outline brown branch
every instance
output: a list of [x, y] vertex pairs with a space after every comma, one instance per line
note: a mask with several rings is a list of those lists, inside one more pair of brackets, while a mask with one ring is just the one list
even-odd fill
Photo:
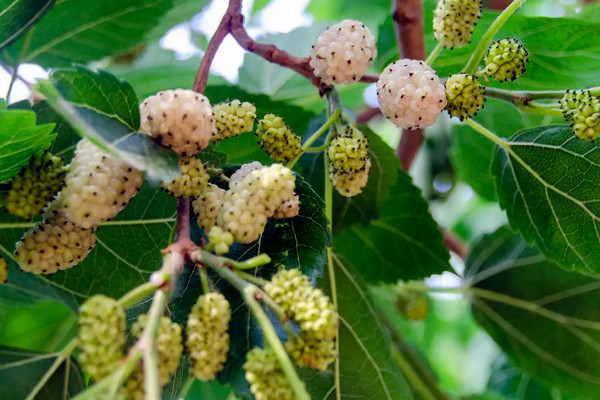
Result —
[[356, 119], [356, 123], [359, 124], [365, 124], [367, 123], [375, 117], [381, 114], [381, 110], [378, 108], [374, 107], [370, 107], [363, 112], [357, 115]]
[[[424, 29], [423, 26], [423, 9], [422, 0], [394, 0], [394, 7], [393, 18], [396, 23], [397, 29], [397, 36], [400, 52], [404, 58], [423, 60], [425, 59]], [[397, 149], [397, 154], [401, 161], [402, 166], [405, 171], [408, 171], [416, 154], [421, 146], [424, 138], [423, 129], [410, 131], [403, 130], [400, 143]]]
[[464, 260], [467, 256], [469, 252], [469, 248], [458, 238], [454, 235], [446, 230], [442, 228], [441, 229], [443, 235], [444, 243], [449, 250], [454, 253], [462, 259]]

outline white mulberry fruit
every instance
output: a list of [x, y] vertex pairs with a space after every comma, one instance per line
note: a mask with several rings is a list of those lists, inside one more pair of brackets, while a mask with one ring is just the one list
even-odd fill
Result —
[[273, 114], [266, 114], [263, 119], [259, 120], [256, 135], [259, 141], [261, 148], [274, 160], [280, 162], [293, 160], [303, 152], [301, 144], [301, 138], [298, 136], [285, 124], [283, 119]]
[[279, 219], [287, 219], [296, 217], [299, 213], [300, 207], [300, 202], [299, 197], [297, 193], [293, 193], [292, 197], [288, 200], [283, 202], [275, 211], [272, 218]]
[[296, 399], [291, 386], [279, 364], [273, 350], [255, 347], [248, 352], [246, 356], [246, 361], [243, 367], [245, 371], [245, 377], [256, 400], [294, 400]]
[[110, 374], [117, 368], [119, 360], [123, 357], [123, 350], [126, 339], [126, 318], [124, 309], [114, 299], [101, 295], [95, 295], [87, 300], [80, 308], [78, 338], [79, 350], [79, 361], [84, 371], [97, 381]]
[[526, 65], [528, 61], [528, 53], [524, 46], [516, 39], [512, 38], [505, 38], [495, 42], [490, 46], [484, 59], [485, 68], [483, 72], [501, 82], [508, 80], [514, 81], [516, 79], [526, 71]]
[[363, 170], [351, 173], [330, 173], [330, 178], [334, 187], [343, 196], [348, 197], [352, 197], [362, 193], [367, 184], [371, 167], [371, 162], [369, 158]]
[[23, 238], [16, 244], [15, 257], [22, 270], [36, 274], [49, 274], [72, 267], [82, 261], [96, 244], [97, 240], [93, 228], [84, 228], [68, 220], [60, 210], [46, 211], [46, 219], [24, 234]]
[[242, 133], [251, 131], [256, 117], [256, 107], [252, 104], [248, 102], [241, 102], [237, 99], [230, 102], [220, 103], [214, 106], [213, 109], [215, 119], [216, 129], [215, 133], [211, 140], [215, 142], [240, 135]]
[[288, 316], [298, 323], [304, 333], [312, 335], [317, 340], [331, 340], [336, 339], [339, 317], [331, 301], [320, 289], [313, 288], [307, 276], [301, 273], [299, 269], [291, 269], [289, 270], [282, 270], [273, 275], [270, 281], [264, 287], [265, 291], [284, 312]]
[[226, 191], [213, 184], [209, 184], [192, 203], [193, 210], [197, 216], [197, 225], [203, 229], [207, 230], [211, 227], [216, 225], [217, 218]]
[[229, 246], [233, 244], [234, 240], [234, 237], [232, 233], [225, 231], [221, 228], [217, 226], [213, 226], [210, 230], [207, 235], [210, 243], [214, 248], [214, 252], [219, 255], [229, 253]]
[[65, 179], [65, 186], [61, 194], [66, 214], [68, 220], [84, 228], [91, 228], [110, 218], [114, 217], [140, 190], [143, 180], [143, 174], [119, 159], [103, 151], [86, 139], [82, 139], [77, 145], [74, 157], [70, 165], [70, 170]]
[[376, 41], [372, 33], [362, 22], [354, 20], [344, 20], [339, 23], [328, 28], [318, 37], [310, 53], [310, 65], [316, 75], [324, 83], [328, 85], [337, 84], [349, 84], [359, 81], [369, 68], [373, 60], [377, 55]]
[[203, 192], [208, 185], [208, 182], [210, 178], [201, 160], [196, 157], [190, 157], [182, 156], [179, 163], [181, 172], [181, 176], [176, 178], [169, 183], [162, 183], [160, 187], [173, 196], [178, 198], [197, 197]]
[[213, 292], [200, 296], [188, 316], [186, 348], [189, 354], [190, 369], [193, 376], [200, 380], [205, 381], [213, 380], [222, 369], [227, 357], [229, 346], [229, 335], [228, 331], [231, 312], [229, 303], [222, 294]]
[[439, 0], [436, 8], [434, 12], [433, 26], [435, 38], [442, 44], [442, 46], [449, 49], [462, 47], [470, 43], [473, 30], [477, 22], [481, 15], [482, 7], [482, 0]]
[[437, 116], [446, 106], [446, 97], [443, 85], [440, 81], [435, 71], [424, 62], [419, 60], [401, 59], [387, 66], [380, 76], [377, 82], [377, 95], [382, 113], [396, 125], [409, 130], [425, 128], [434, 124]]
[[453, 117], [458, 117], [461, 121], [475, 116], [483, 107], [486, 99], [484, 87], [478, 81], [477, 77], [473, 75], [463, 74], [456, 74], [450, 76], [446, 82], [446, 94], [448, 103], [446, 107], [449, 115]]
[[230, 187], [233, 182], [239, 181], [251, 172], [260, 169], [264, 167], [258, 160], [253, 162], [244, 164], [231, 175], [230, 180]]
[[155, 138], [163, 145], [181, 155], [194, 156], [208, 145], [209, 141], [216, 133], [216, 128], [212, 108], [208, 99], [204, 96], [191, 90], [177, 89], [162, 91], [144, 100], [140, 106], [141, 118], [141, 130]]
[[560, 101], [561, 108], [565, 119], [569, 124], [574, 134], [580, 139], [585, 139], [593, 141], [600, 135], [600, 100], [596, 97], [591, 95], [588, 89], [578, 91], [567, 91]]
[[41, 212], [43, 208], [56, 194], [62, 186], [65, 170], [63, 162], [61, 158], [53, 156], [48, 152], [40, 156], [32, 158], [28, 166], [24, 167], [16, 177], [11, 181], [6, 200], [6, 206], [9, 213], [26, 219], [30, 219]]

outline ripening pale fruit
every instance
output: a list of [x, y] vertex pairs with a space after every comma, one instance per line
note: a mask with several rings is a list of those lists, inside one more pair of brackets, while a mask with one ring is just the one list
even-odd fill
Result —
[[253, 162], [244, 164], [231, 175], [230, 180], [230, 189], [233, 182], [239, 181], [251, 172], [260, 169], [264, 167], [258, 160]]
[[579, 91], [567, 91], [560, 101], [561, 108], [565, 119], [569, 124], [573, 132], [578, 138], [593, 141], [600, 135], [600, 99], [592, 95], [589, 90], [581, 90]]
[[123, 357], [123, 350], [126, 338], [126, 318], [124, 309], [114, 299], [101, 295], [96, 295], [86, 300], [80, 308], [78, 338], [79, 352], [79, 361], [84, 371], [97, 381], [110, 374], [117, 368], [119, 360]]
[[329, 161], [330, 177], [333, 185], [340, 194], [347, 197], [355, 196], [362, 192], [368, 181], [368, 177], [371, 166], [370, 157], [368, 151], [368, 139], [358, 130], [348, 126], [343, 132], [332, 140], [328, 148], [327, 156]]
[[220, 103], [212, 107], [215, 116], [216, 130], [215, 134], [210, 141], [217, 142], [222, 140], [240, 135], [242, 133], [251, 131], [256, 117], [256, 107], [252, 104], [248, 102], [241, 102], [237, 99], [230, 102]]
[[198, 226], [208, 231], [211, 227], [216, 225], [217, 218], [226, 191], [213, 184], [208, 184], [208, 185], [192, 203], [193, 210], [197, 216], [197, 220]]
[[316, 40], [310, 53], [310, 65], [315, 75], [324, 83], [328, 85], [339, 84], [350, 84], [359, 81], [369, 68], [373, 59], [377, 56], [376, 42], [372, 33], [362, 22], [347, 19], [326, 29]]
[[380, 75], [377, 84], [377, 95], [382, 113], [396, 125], [404, 129], [413, 130], [427, 127], [434, 124], [437, 116], [446, 106], [446, 98], [444, 86], [440, 81], [435, 71], [427, 65], [424, 61], [407, 59], [401, 59], [387, 66]]
[[311, 368], [323, 371], [334, 361], [336, 356], [335, 343], [333, 340], [317, 340], [314, 336], [302, 332], [301, 336], [291, 336], [285, 344], [285, 348], [295, 361], [298, 366]]
[[478, 111], [482, 109], [486, 100], [484, 88], [478, 81], [477, 77], [473, 75], [463, 74], [456, 74], [450, 76], [446, 82], [446, 94], [448, 103], [446, 108], [450, 116], [457, 117], [462, 120], [474, 117]]
[[442, 44], [442, 46], [449, 49], [462, 47], [470, 43], [473, 30], [477, 22], [481, 15], [482, 7], [482, 0], [439, 0], [436, 8], [434, 12], [433, 26], [435, 38]]
[[207, 234], [210, 243], [213, 247], [214, 252], [219, 255], [225, 254], [229, 252], [229, 247], [234, 243], [234, 237], [232, 233], [225, 231], [221, 228], [217, 226], [212, 226]]
[[139, 191], [143, 182], [143, 177], [142, 173], [129, 166], [121, 160], [103, 151], [86, 139], [81, 139], [77, 145], [70, 169], [65, 178], [65, 186], [61, 194], [66, 215], [68, 220], [84, 228], [91, 228], [110, 218], [114, 217]]
[[6, 198], [6, 207], [9, 213], [26, 219], [30, 219], [41, 212], [43, 208], [56, 194], [62, 186], [65, 170], [63, 162], [61, 158], [53, 156], [48, 152], [40, 156], [32, 158], [28, 166], [22, 168], [19, 174], [11, 181]]
[[216, 129], [213, 110], [209, 101], [205, 96], [191, 90], [177, 89], [162, 91], [144, 100], [140, 106], [141, 120], [141, 130], [155, 138], [164, 146], [181, 155], [194, 156], [208, 145], [209, 141], [216, 133]]
[[178, 198], [197, 197], [204, 191], [208, 184], [210, 178], [201, 160], [196, 157], [190, 157], [182, 156], [179, 163], [181, 172], [181, 176], [176, 178], [171, 182], [161, 184], [161, 188], [173, 196]]
[[189, 354], [190, 369], [193, 376], [198, 379], [204, 381], [212, 381], [222, 369], [227, 357], [229, 349], [229, 323], [231, 316], [231, 311], [229, 303], [221, 293], [212, 292], [200, 296], [188, 316], [186, 348]]
[[296, 399], [291, 386], [284, 374], [272, 349], [262, 349], [254, 346], [246, 355], [246, 361], [244, 365], [245, 377], [256, 400], [294, 400]]
[[300, 208], [300, 203], [299, 196], [295, 193], [293, 193], [292, 198], [288, 200], [283, 202], [275, 211], [272, 218], [279, 219], [287, 219], [296, 217], [298, 215]]
[[283, 119], [273, 114], [266, 114], [264, 118], [258, 121], [258, 126], [256, 131], [256, 135], [259, 141], [261, 147], [273, 160], [281, 162], [293, 160], [303, 152], [301, 144], [301, 139], [285, 124]]
[[368, 159], [364, 169], [351, 173], [342, 173], [338, 172], [329, 174], [334, 188], [344, 197], [352, 197], [360, 194], [367, 185], [372, 162]]
[[488, 49], [487, 54], [484, 59], [485, 68], [483, 72], [488, 75], [501, 82], [508, 80], [513, 81], [525, 72], [529, 56], [527, 51], [523, 45], [516, 39], [512, 38], [506, 38], [494, 42]]

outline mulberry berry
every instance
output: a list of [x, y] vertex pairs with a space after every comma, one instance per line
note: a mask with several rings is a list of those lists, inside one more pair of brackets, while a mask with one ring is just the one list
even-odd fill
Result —
[[209, 184], [192, 203], [192, 206], [194, 211], [198, 217], [197, 220], [198, 226], [205, 230], [207, 230], [216, 224], [218, 214], [220, 210], [225, 192], [226, 191], [213, 184]]
[[248, 352], [246, 356], [246, 361], [244, 365], [245, 377], [250, 386], [250, 390], [254, 395], [256, 400], [295, 400], [296, 398], [293, 392], [290, 384], [283, 372], [273, 350], [269, 349], [263, 349], [255, 347]]
[[233, 182], [239, 181], [251, 172], [255, 170], [257, 170], [263, 168], [262, 164], [258, 161], [254, 161], [254, 162], [244, 164], [230, 176], [230, 187]]
[[482, 109], [486, 99], [484, 89], [480, 84], [475, 76], [464, 74], [456, 74], [450, 76], [446, 82], [446, 94], [448, 103], [446, 108], [450, 116], [457, 117], [462, 120], [474, 117], [478, 111]]
[[95, 295], [87, 300], [80, 308], [78, 339], [80, 351], [79, 360], [82, 367], [94, 380], [99, 380], [113, 372], [117, 368], [119, 360], [123, 357], [123, 350], [126, 338], [125, 332], [126, 328], [125, 310], [114, 299], [101, 295]]
[[295, 359], [297, 365], [303, 367], [303, 366], [324, 371], [336, 358], [335, 343], [333, 340], [318, 340], [311, 335], [303, 332], [300, 336], [291, 336], [285, 344], [286, 351]]
[[294, 159], [302, 153], [301, 139], [285, 124], [282, 118], [268, 113], [263, 119], [259, 120], [256, 132], [261, 148], [275, 161], [289, 161]]
[[368, 140], [360, 131], [349, 126], [346, 126], [342, 134], [334, 138], [329, 145], [327, 153], [331, 171], [339, 171], [347, 173], [357, 172], [365, 168], [369, 158], [368, 149]]
[[200, 196], [207, 186], [210, 178], [204, 167], [203, 163], [196, 157], [190, 157], [182, 156], [179, 163], [180, 164], [181, 176], [175, 179], [171, 182], [167, 184], [162, 183], [161, 187], [171, 195], [179, 198], [192, 197], [196, 197]]
[[436, 8], [434, 12], [433, 26], [435, 38], [441, 43], [443, 47], [452, 49], [462, 47], [470, 43], [473, 30], [477, 22], [481, 15], [482, 7], [482, 0], [439, 0]]
[[222, 294], [213, 292], [205, 294], [199, 297], [188, 317], [186, 348], [189, 354], [190, 368], [193, 376], [200, 380], [205, 381], [213, 380], [222, 369], [227, 357], [229, 346], [229, 336], [228, 331], [231, 312], [229, 303]]
[[279, 219], [286, 219], [293, 218], [297, 216], [299, 212], [300, 206], [299, 196], [295, 193], [293, 193], [292, 198], [288, 200], [283, 202], [275, 211], [272, 218]]
[[55, 157], [48, 153], [46, 153], [41, 156], [32, 158], [29, 165], [23, 168], [20, 172], [18, 176], [13, 179], [8, 190], [6, 201], [6, 205], [8, 212], [26, 219], [30, 219], [41, 212], [43, 208], [55, 195], [59, 190], [63, 183], [63, 178], [65, 171], [64, 165], [61, 158]]
[[485, 68], [483, 72], [501, 82], [508, 80], [514, 80], [525, 72], [528, 59], [528, 53], [526, 49], [517, 39], [507, 38], [494, 42], [489, 48], [486, 56], [484, 60]]
[[251, 131], [256, 117], [256, 108], [253, 104], [246, 102], [241, 103], [238, 99], [231, 102], [221, 103], [213, 106], [213, 110], [216, 123], [216, 131], [211, 140], [215, 142], [240, 135], [242, 133]]
[[141, 119], [141, 130], [155, 138], [163, 145], [181, 155], [194, 156], [208, 145], [210, 139], [216, 135], [216, 129], [213, 111], [208, 99], [203, 95], [190, 90], [178, 89], [174, 90], [166, 90], [149, 97], [140, 105]]
[[8, 278], [8, 267], [6, 259], [4, 257], [0, 256], [0, 283], [6, 283]]
[[20, 241], [16, 244], [15, 257], [22, 270], [36, 274], [49, 274], [72, 267], [84, 259], [97, 242], [94, 229], [81, 227], [67, 220], [63, 213], [58, 210], [46, 211], [46, 219], [27, 232]]
[[406, 59], [401, 59], [387, 66], [380, 76], [377, 82], [377, 95], [382, 113], [395, 124], [400, 127], [410, 130], [423, 128], [434, 124], [437, 116], [446, 106], [446, 98], [444, 88], [435, 71], [422, 61]]
[[567, 91], [560, 101], [561, 108], [566, 121], [569, 123], [574, 134], [580, 139], [586, 139], [592, 141], [596, 139], [600, 134], [600, 100], [596, 97], [591, 95], [588, 89], [579, 91]]
[[362, 22], [354, 20], [344, 20], [339, 23], [328, 28], [318, 37], [310, 53], [310, 65], [317, 77], [321, 79], [323, 83], [330, 85], [335, 84], [349, 84], [359, 81], [369, 68], [373, 60], [377, 55], [376, 43], [373, 34]]
[[281, 307], [285, 314], [297, 322], [304, 333], [312, 335], [317, 340], [332, 340], [336, 338], [339, 319], [338, 315], [330, 299], [319, 289], [314, 288], [309, 281], [308, 277], [302, 274], [299, 269], [292, 269], [278, 271], [264, 287], [265, 292]]
[[77, 145], [74, 157], [70, 166], [70, 170], [65, 179], [65, 186], [62, 192], [63, 204], [68, 220], [83, 228], [91, 228], [110, 218], [114, 217], [130, 200], [139, 191], [143, 181], [143, 176], [141, 172], [134, 169], [119, 159], [101, 150], [86, 139], [82, 139]]
[[330, 173], [330, 178], [334, 187], [342, 196], [349, 197], [355, 196], [361, 193], [368, 183], [368, 179], [371, 167], [371, 162], [369, 158], [364, 168], [359, 171], [351, 173], [334, 172]]
[[208, 237], [209, 241], [214, 247], [214, 252], [217, 254], [225, 254], [229, 252], [229, 246], [233, 243], [234, 239], [233, 235], [229, 232], [225, 231], [217, 226], [213, 226], [208, 233]]

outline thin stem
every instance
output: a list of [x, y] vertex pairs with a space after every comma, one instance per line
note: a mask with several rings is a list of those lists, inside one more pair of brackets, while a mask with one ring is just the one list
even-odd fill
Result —
[[57, 370], [62, 364], [71, 354], [77, 346], [78, 341], [74, 337], [58, 354], [56, 359], [40, 380], [27, 396], [26, 400], [33, 400], [38, 394]]
[[517, 9], [527, 1], [525, 0], [513, 0], [511, 4], [499, 14], [495, 21], [490, 26], [478, 44], [470, 59], [464, 69], [465, 74], [472, 74], [476, 71], [477, 67], [489, 44], [497, 32]]
[[124, 308], [128, 308], [138, 303], [138, 302], [151, 295], [158, 289], [157, 285], [151, 282], [147, 282], [133, 289], [120, 298], [117, 302]]
[[203, 266], [199, 266], [200, 278], [203, 291], [204, 294], [210, 293], [209, 280], [207, 270], [207, 268]]
[[190, 223], [189, 219], [190, 213], [190, 198], [179, 198], [177, 205], [177, 242], [181, 242], [190, 241]]
[[241, 270], [234, 270], [237, 275], [256, 285], [263, 287], [268, 281], [261, 278], [248, 273], [244, 272]]
[[303, 143], [302, 148], [302, 152], [295, 158], [288, 163], [287, 167], [291, 169], [297, 162], [300, 158], [320, 136], [329, 130], [332, 125], [337, 122], [341, 114], [341, 109], [337, 107], [334, 112], [324, 124]]
[[138, 347], [141, 348], [143, 355], [144, 382], [145, 400], [160, 400], [161, 387], [160, 386], [158, 370], [158, 353], [155, 345], [154, 345], [158, 331], [159, 324], [169, 297], [162, 289], [155, 293], [151, 308], [148, 314], [148, 319], [143, 334], [138, 343]]
[[313, 153], [320, 152], [326, 150], [329, 146], [329, 144], [327, 143], [321, 146], [308, 148], [305, 152], [309, 153]]
[[392, 346], [391, 349], [392, 356], [396, 362], [396, 363], [407, 380], [413, 388], [419, 395], [423, 400], [436, 400], [435, 396], [431, 392], [426, 385], [412, 368], [409, 362], [407, 361], [399, 350]]
[[443, 49], [443, 45], [439, 41], [437, 44], [428, 56], [425, 62], [427, 65], [431, 66], [437, 58]]
[[546, 115], [563, 118], [563, 114], [561, 110], [557, 108], [543, 107], [538, 106], [540, 105], [535, 105], [525, 105], [518, 107], [521, 111], [533, 114], [537, 114]]
[[300, 379], [294, 366], [290, 359], [266, 314], [258, 302], [255, 297], [257, 293], [256, 287], [252, 285], [244, 288], [242, 292], [246, 302], [262, 330], [265, 339], [269, 344], [279, 362], [280, 366], [292, 388], [292, 389], [298, 400], [310, 400], [310, 396], [307, 391], [304, 382]]
[[18, 72], [18, 65], [14, 67], [11, 75], [11, 79], [8, 88], [5, 98], [7, 103], [9, 103], [10, 96], [15, 82], [17, 78]]
[[463, 122], [472, 127], [476, 131], [496, 144], [506, 149], [510, 148], [509, 144], [503, 139], [499, 137], [495, 134], [486, 128], [475, 121], [471, 119], [468, 119]]
[[236, 269], [244, 270], [249, 269], [253, 269], [271, 262], [271, 258], [267, 254], [263, 253], [244, 261], [238, 261], [230, 260], [232, 266]]

